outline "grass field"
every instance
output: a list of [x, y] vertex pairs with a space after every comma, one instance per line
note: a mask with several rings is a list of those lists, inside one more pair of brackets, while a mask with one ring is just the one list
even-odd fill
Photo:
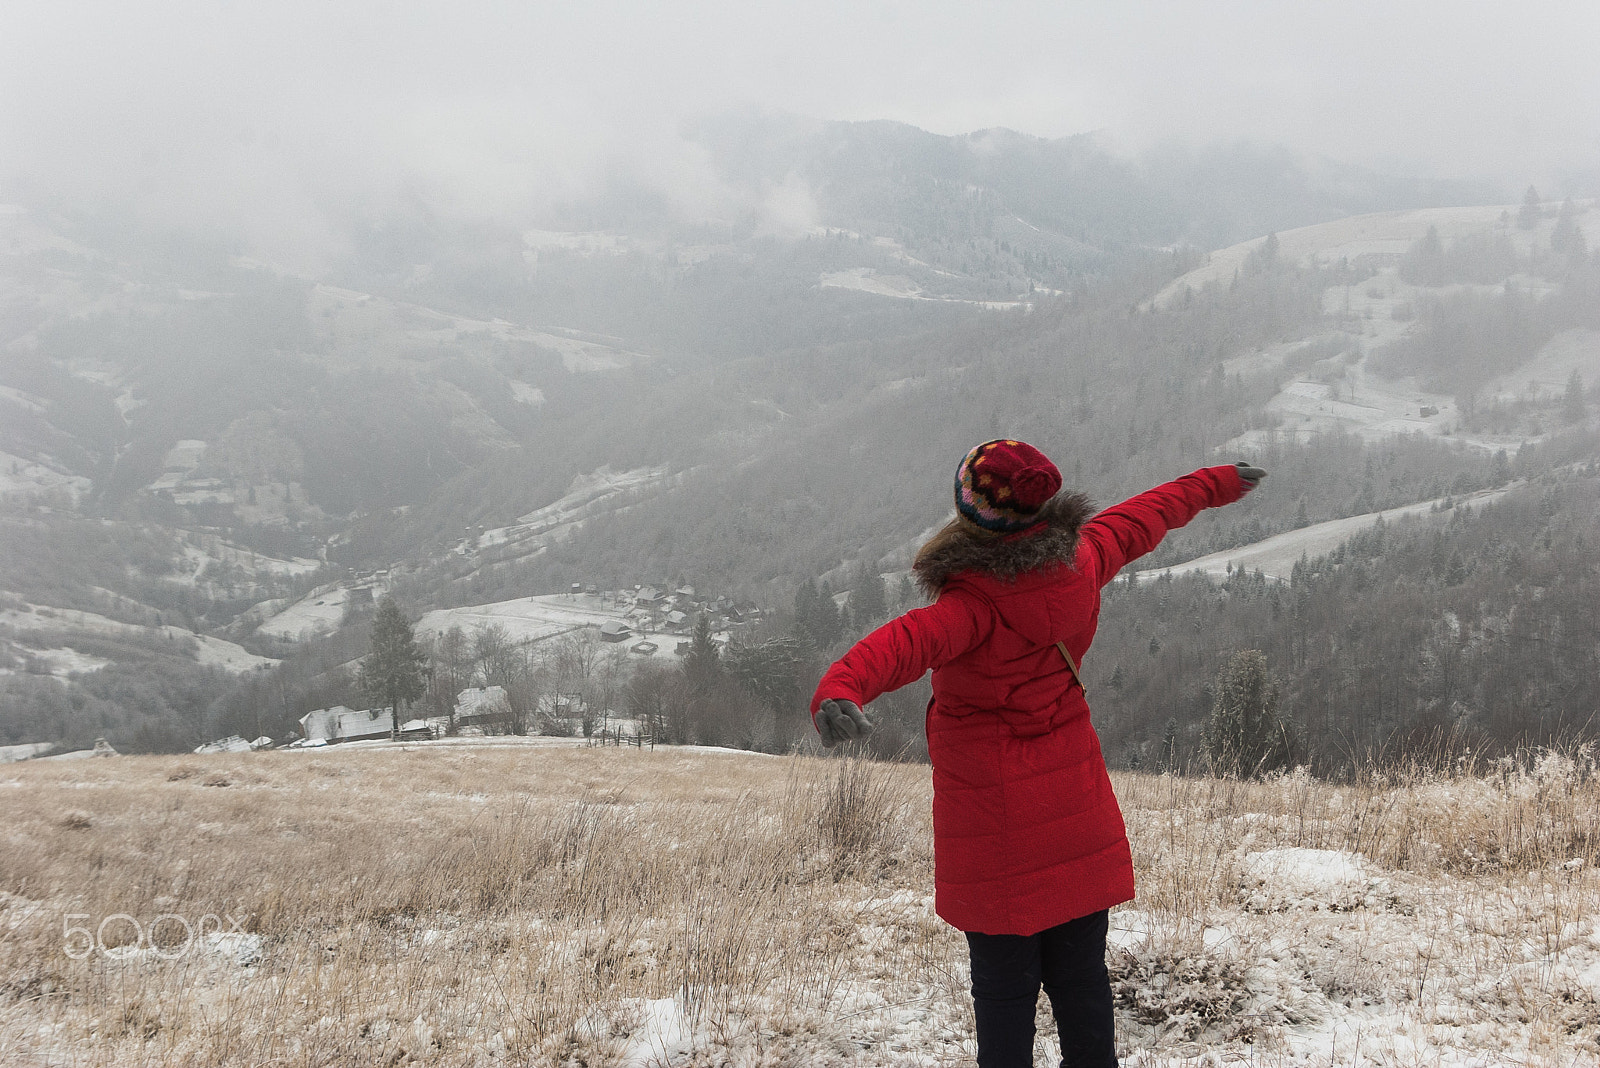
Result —
[[[31, 762], [0, 769], [0, 1065], [962, 1065], [973, 1059], [964, 941], [933, 915], [928, 769], [825, 759], [662, 749], [423, 749]], [[1467, 773], [1331, 787], [1297, 775], [1262, 784], [1140, 775], [1117, 776], [1140, 870], [1140, 900], [1114, 913], [1111, 960], [1125, 1064], [1409, 1065], [1600, 1064], [1600, 876], [1596, 872], [1600, 790], [1591, 756], [1542, 754]]]

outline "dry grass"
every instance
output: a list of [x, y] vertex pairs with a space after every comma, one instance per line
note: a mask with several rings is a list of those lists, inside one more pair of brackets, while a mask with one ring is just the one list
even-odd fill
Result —
[[[0, 900], [0, 1065], [966, 1064], [972, 1052], [963, 940], [932, 915], [928, 778], [924, 767], [667, 750], [468, 748], [40, 762], [4, 768]], [[1209, 1052], [1293, 1063], [1437, 1063], [1459, 1049], [1491, 1062], [1592, 1063], [1600, 1032], [1586, 967], [1600, 984], [1600, 882], [1595, 873], [1600, 791], [1588, 753], [1544, 756], [1473, 775], [1337, 788], [1296, 775], [1266, 784], [1119, 775], [1140, 877], [1141, 900], [1117, 915], [1113, 966], [1129, 1063], [1173, 1063]], [[1360, 876], [1331, 888], [1260, 876], [1262, 861], [1289, 849], [1339, 851], [1285, 858], [1352, 858]], [[117, 913], [140, 921], [144, 943], [119, 919], [84, 960], [64, 953], [63, 926], [96, 926]], [[165, 915], [232, 917], [244, 930], [192, 941]]]

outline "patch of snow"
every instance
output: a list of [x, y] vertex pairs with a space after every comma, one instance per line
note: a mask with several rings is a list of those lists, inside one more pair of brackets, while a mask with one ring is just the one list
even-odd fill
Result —
[[205, 441], [197, 439], [185, 439], [178, 442], [168, 450], [163, 460], [163, 472], [160, 476], [145, 488], [153, 492], [177, 489], [200, 464], [207, 446]]
[[860, 267], [834, 272], [823, 272], [818, 282], [822, 288], [843, 288], [883, 296], [906, 299], [922, 297], [923, 290], [910, 279], [900, 275], [880, 275], [874, 268]]
[[540, 388], [521, 381], [511, 380], [510, 386], [514, 400], [532, 407], [542, 406], [546, 400], [545, 392]]
[[56, 490], [64, 490], [71, 494], [75, 501], [89, 492], [92, 487], [90, 479], [60, 470], [44, 462], [28, 459], [0, 450], [0, 496], [6, 496]]
[[1149, 940], [1153, 927], [1153, 919], [1146, 913], [1137, 909], [1122, 909], [1111, 913], [1107, 940], [1108, 946], [1114, 949], [1135, 950], [1144, 946]]
[[42, 399], [30, 393], [12, 387], [0, 385], [0, 397], [37, 414], [45, 414], [46, 406]]
[[48, 649], [29, 650], [33, 656], [47, 665], [50, 674], [60, 678], [70, 677], [75, 674], [90, 673], [97, 671], [111, 663], [108, 659], [90, 655], [68, 647], [61, 647]]
[[676, 1000], [671, 997], [644, 1001], [641, 1007], [642, 1018], [640, 1024], [629, 1034], [618, 1062], [619, 1068], [652, 1068], [682, 1062], [693, 1050], [693, 1029]]
[[376, 600], [386, 592], [386, 586], [380, 582], [350, 588], [339, 582], [320, 587], [269, 617], [256, 628], [256, 632], [267, 636], [290, 640], [306, 640], [336, 630], [343, 619], [347, 605], [356, 589], [369, 589], [371, 597]]
[[522, 231], [522, 239], [527, 248], [535, 252], [542, 249], [557, 249], [592, 255], [598, 254], [619, 255], [627, 253], [633, 241], [628, 235], [605, 231], [555, 231], [536, 229]]
[[907, 276], [879, 274], [873, 267], [859, 267], [833, 272], [823, 272], [819, 277], [819, 288], [839, 288], [892, 298], [973, 305], [988, 310], [1002, 310], [1031, 307], [1031, 302], [1024, 300], [989, 301], [928, 295]]
[[1555, 336], [1528, 363], [1491, 381], [1482, 391], [1490, 402], [1528, 400], [1556, 403], [1561, 400], [1571, 375], [1576, 370], [1585, 389], [1592, 389], [1600, 380], [1600, 332], [1589, 330], [1570, 330]]
[[[22, 609], [0, 609], [0, 624], [24, 630], [38, 629], [116, 638], [161, 636], [175, 641], [192, 640], [197, 644], [195, 660], [204, 665], [220, 667], [236, 674], [276, 664], [276, 660], [250, 653], [234, 643], [206, 635], [197, 634], [173, 625], [151, 627], [124, 623], [90, 612], [29, 604]], [[84, 658], [83, 663], [98, 658]]]
[[1291, 847], [1247, 854], [1242, 862], [1243, 891], [1247, 909], [1258, 912], [1304, 909], [1345, 912], [1374, 903], [1389, 893], [1387, 883], [1362, 856], [1345, 851], [1299, 847]]
[[[1365, 257], [1398, 257], [1413, 243], [1425, 236], [1431, 225], [1446, 241], [1496, 228], [1503, 212], [1517, 214], [1518, 205], [1489, 205], [1393, 211], [1361, 215], [1279, 232], [1279, 259], [1301, 264], [1337, 264], [1342, 258], [1353, 261]], [[1186, 287], [1197, 291], [1209, 284], [1227, 284], [1265, 240], [1265, 235], [1208, 254], [1207, 262], [1166, 285], [1149, 303], [1161, 309], [1180, 297]], [[1513, 229], [1507, 233], [1516, 241], [1527, 244], [1528, 234]]]
[[1223, 577], [1231, 570], [1260, 571], [1273, 580], [1288, 580], [1296, 563], [1303, 557], [1314, 558], [1331, 552], [1353, 536], [1372, 527], [1380, 519], [1387, 523], [1402, 519], [1448, 519], [1451, 511], [1443, 506], [1450, 501], [1457, 507], [1491, 504], [1520, 484], [1518, 481], [1504, 487], [1451, 498], [1441, 498], [1382, 511], [1328, 521], [1281, 533], [1255, 543], [1206, 555], [1180, 564], [1134, 572], [1135, 581], [1144, 582], [1164, 575], [1200, 572], [1211, 577]]
[[607, 466], [588, 474], [575, 477], [566, 494], [550, 504], [522, 516], [511, 526], [488, 529], [458, 544], [455, 550], [458, 555], [467, 555], [476, 550], [514, 546], [524, 548], [528, 556], [540, 551], [553, 540], [565, 537], [582, 521], [603, 510], [602, 506], [613, 499], [630, 491], [642, 490], [664, 482], [670, 477], [667, 466], [638, 468], [618, 473]]
[[253, 967], [264, 958], [264, 946], [261, 935], [236, 931], [208, 933], [201, 942], [204, 949], [213, 957], [241, 968]]
[[[554, 594], [515, 599], [487, 604], [434, 610], [423, 615], [416, 625], [415, 632], [419, 637], [434, 637], [457, 626], [469, 635], [479, 628], [499, 625], [514, 643], [535, 643], [587, 628], [598, 628], [607, 623], [621, 622], [620, 616], [632, 605], [619, 608], [615, 602], [598, 594]], [[660, 656], [675, 657], [676, 642], [681, 635], [673, 634], [660, 641]], [[627, 624], [633, 636], [627, 643], [614, 643], [619, 650], [646, 636], [636, 620]]]

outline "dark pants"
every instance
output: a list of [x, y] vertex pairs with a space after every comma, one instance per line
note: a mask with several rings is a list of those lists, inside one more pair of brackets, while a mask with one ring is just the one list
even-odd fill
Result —
[[1101, 911], [1028, 936], [966, 933], [971, 955], [972, 992], [975, 1002], [979, 1068], [1032, 1068], [1037, 998], [1042, 986], [1052, 1005], [1063, 1055], [1062, 1068], [1114, 1068], [1116, 1064], [1112, 991], [1105, 961], [1109, 912]]

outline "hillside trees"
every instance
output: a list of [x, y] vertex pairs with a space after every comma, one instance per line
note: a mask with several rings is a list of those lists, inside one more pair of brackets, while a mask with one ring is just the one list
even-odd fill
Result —
[[[1493, 752], [1587, 733], [1600, 702], [1600, 574], [1594, 531], [1600, 529], [1600, 469], [1581, 464], [1577, 472], [1545, 479], [1480, 509], [1452, 508], [1431, 519], [1373, 526], [1325, 558], [1300, 563], [1287, 584], [1237, 570], [1223, 583], [1183, 575], [1135, 586], [1119, 580], [1107, 588], [1099, 633], [1084, 666], [1096, 698], [1097, 721], [1107, 753], [1127, 752], [1130, 741], [1143, 750], [1148, 764], [1172, 751], [1180, 768], [1207, 754], [1205, 729], [1214, 709], [1205, 687], [1240, 649], [1257, 649], [1275, 669], [1282, 702], [1295, 713], [1299, 759], [1323, 774], [1340, 774], [1359, 764], [1403, 757], [1414, 739], [1436, 731], [1457, 733], [1476, 748]], [[1120, 687], [1103, 682], [1120, 673]]]

